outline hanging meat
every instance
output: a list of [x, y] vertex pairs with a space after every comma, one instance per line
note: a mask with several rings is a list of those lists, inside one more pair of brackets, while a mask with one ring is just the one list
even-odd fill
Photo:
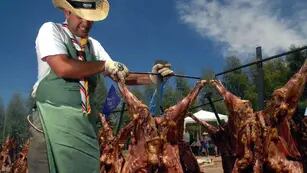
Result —
[[226, 124], [225, 122], [222, 126], [216, 127], [210, 124], [205, 121], [200, 120], [191, 113], [187, 114], [196, 122], [204, 127], [211, 137], [214, 143], [218, 148], [221, 154], [222, 162], [224, 173], [230, 173], [232, 170], [236, 159], [235, 152], [235, 143], [234, 138], [231, 138], [231, 132], [228, 128], [227, 122]]
[[0, 171], [5, 170], [3, 171], [9, 172], [11, 169], [12, 160], [11, 159], [10, 152], [16, 147], [15, 140], [13, 138], [7, 137], [1, 148], [0, 157]]
[[100, 147], [101, 154], [100, 161], [101, 164], [100, 169], [100, 173], [121, 173], [124, 162], [125, 162], [124, 157], [122, 154], [122, 150], [125, 143], [128, 138], [130, 130], [131, 130], [133, 126], [133, 122], [128, 124], [123, 128], [120, 131], [115, 137], [113, 134], [112, 129], [106, 119], [102, 114], [99, 114], [102, 126], [99, 131], [98, 135]]
[[292, 136], [290, 129], [289, 121], [292, 118], [296, 111], [299, 99], [304, 91], [305, 85], [307, 78], [307, 60], [301, 68], [297, 73], [293, 75], [291, 79], [281, 88], [277, 89], [273, 92], [272, 97], [268, 102], [266, 109], [258, 113], [259, 117], [263, 117], [265, 124], [265, 138], [264, 142], [265, 164], [265, 168], [271, 171], [276, 172], [303, 173], [303, 167], [301, 161], [301, 156], [297, 148], [297, 145]]
[[28, 173], [27, 158], [28, 151], [29, 149], [29, 145], [30, 141], [28, 139], [27, 141], [24, 145], [21, 151], [18, 153], [17, 158], [14, 162], [13, 164], [10, 172], [13, 173]]
[[307, 117], [305, 116], [300, 122], [297, 129], [298, 137], [298, 141], [299, 145], [298, 145], [300, 153], [301, 153], [303, 162], [304, 172], [307, 172]]
[[237, 158], [232, 172], [254, 172], [258, 173], [262, 172], [263, 157], [262, 152], [262, 147], [260, 147], [262, 143], [261, 139], [261, 125], [257, 119], [250, 102], [247, 100], [243, 100], [230, 92], [223, 86], [221, 82], [216, 80], [212, 80], [211, 83], [216, 89], [223, 98], [229, 112], [228, 123], [228, 129], [232, 134], [230, 137], [232, 142], [232, 140], [236, 141], [235, 146], [236, 150], [235, 150]]
[[194, 88], [186, 97], [175, 105], [165, 110], [162, 116], [155, 118], [152, 117], [149, 111], [149, 108], [139, 100], [130, 92], [125, 84], [119, 83], [119, 89], [126, 103], [134, 125], [131, 135], [132, 137], [131, 144], [128, 150], [129, 153], [123, 168], [123, 173], [142, 172], [151, 172], [155, 171], [173, 173], [182, 173], [183, 171], [180, 161], [178, 142], [176, 138], [178, 134], [176, 123], [180, 118], [186, 114], [187, 110], [199, 93], [207, 81], [199, 81]]
[[233, 172], [274, 172], [278, 173], [282, 172], [289, 173], [303, 173], [303, 168], [301, 162], [300, 164], [301, 157], [290, 131], [289, 121], [295, 113], [299, 99], [304, 89], [307, 78], [307, 63], [306, 61], [299, 71], [289, 80], [285, 86], [274, 91], [265, 109], [261, 111], [254, 112], [248, 100], [243, 100], [229, 92], [222, 84], [220, 81], [210, 81], [224, 98], [225, 103], [229, 111], [228, 129], [233, 133], [232, 137], [236, 140], [236, 151], [237, 159], [234, 166]]
[[176, 122], [176, 128], [173, 128], [169, 130], [174, 130], [173, 134], [177, 134], [177, 136], [174, 136], [173, 143], [177, 143], [179, 148], [178, 147], [179, 150], [180, 162], [184, 173], [189, 173], [193, 172], [194, 173], [198, 173], [200, 172], [200, 168], [198, 164], [197, 160], [194, 155], [191, 148], [189, 143], [188, 143], [183, 140], [184, 126], [184, 120], [186, 116], [180, 116]]

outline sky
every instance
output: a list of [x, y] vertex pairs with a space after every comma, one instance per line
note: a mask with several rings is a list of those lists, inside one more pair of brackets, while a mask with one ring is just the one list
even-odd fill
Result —
[[[203, 69], [210, 69], [217, 73], [222, 72], [225, 59], [230, 56], [237, 56], [244, 62], [249, 62], [250, 58], [255, 57], [255, 48], [260, 45], [265, 56], [271, 56], [288, 50], [291, 45], [301, 46], [307, 44], [307, 4], [305, 0], [256, 0], [133, 0], [110, 0], [110, 12], [106, 20], [95, 23], [90, 35], [100, 42], [113, 59], [124, 63], [131, 71], [144, 72], [150, 72], [155, 59], [163, 59], [168, 61], [172, 64], [172, 68], [175, 72], [193, 76], [200, 76]], [[6, 106], [14, 93], [19, 93], [24, 96], [28, 96], [37, 77], [37, 66], [35, 50], [35, 39], [40, 26], [45, 22], [51, 21], [60, 23], [64, 21], [64, 16], [62, 11], [53, 7], [52, 2], [44, 0], [33, 0], [21, 1], [1, 0], [0, 5], [1, 26], [0, 31], [2, 40], [0, 44], [1, 57], [0, 76], [0, 96]]]

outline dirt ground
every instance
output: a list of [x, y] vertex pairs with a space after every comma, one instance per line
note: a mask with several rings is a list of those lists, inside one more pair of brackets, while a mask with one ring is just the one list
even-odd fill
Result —
[[210, 156], [208, 157], [202, 156], [198, 156], [196, 157], [200, 167], [201, 171], [201, 172], [206, 173], [223, 173], [223, 171], [221, 157]]

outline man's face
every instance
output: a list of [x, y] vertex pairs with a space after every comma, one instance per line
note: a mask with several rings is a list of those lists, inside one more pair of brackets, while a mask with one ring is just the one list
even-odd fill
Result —
[[75, 35], [82, 38], [87, 37], [93, 24], [93, 21], [88, 21], [84, 19], [83, 19], [76, 15], [70, 12], [71, 11], [64, 10], [64, 12], [66, 17], [69, 30]]

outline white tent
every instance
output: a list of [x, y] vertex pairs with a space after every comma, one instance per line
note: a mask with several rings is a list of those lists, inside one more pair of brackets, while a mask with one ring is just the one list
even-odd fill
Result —
[[[216, 117], [214, 113], [215, 112], [204, 111], [206, 110], [201, 110], [193, 114], [196, 117], [200, 120], [209, 121], [207, 122], [212, 121], [217, 121]], [[191, 123], [197, 123], [190, 117], [186, 117], [184, 121], [184, 124]], [[218, 114], [220, 119], [223, 121], [223, 119], [226, 123], [228, 120], [228, 116], [222, 114]]]

